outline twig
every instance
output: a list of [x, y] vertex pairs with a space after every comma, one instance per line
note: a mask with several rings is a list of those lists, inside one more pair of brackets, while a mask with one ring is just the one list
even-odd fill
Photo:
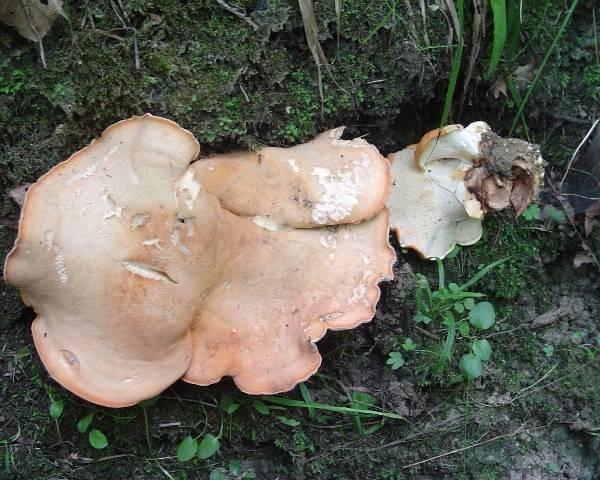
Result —
[[575, 150], [567, 166], [567, 168], [560, 182], [559, 188], [562, 188], [562, 186], [580, 150], [594, 132], [595, 128], [600, 122], [600, 117], [592, 125], [584, 137]]
[[242, 85], [243, 84], [239, 84], [239, 87], [244, 96], [247, 103], [250, 103], [250, 101], [249, 97], [246, 92]]
[[116, 0], [120, 3], [118, 8], [113, 0], [110, 1], [110, 3], [114, 12], [126, 31], [133, 31], [134, 62], [135, 70], [139, 70], [140, 66], [139, 52], [138, 47], [137, 34], [137, 30], [133, 27], [131, 25], [130, 21], [125, 12], [119, 0]]
[[486, 444], [499, 440], [499, 439], [511, 437], [523, 432], [527, 432], [539, 429], [547, 428], [550, 424], [547, 425], [533, 428], [528, 430], [524, 430], [522, 425], [514, 431], [510, 433], [499, 435], [487, 440], [483, 441], [464, 447], [457, 449], [432, 457], [404, 466], [403, 469], [406, 469], [432, 461], [441, 458], [458, 453]]
[[122, 37], [102, 30], [100, 29], [94, 28], [90, 30], [92, 31], [92, 32], [100, 34], [108, 37], [118, 41], [122, 41], [125, 39]]
[[596, 22], [595, 9], [593, 9], [592, 12], [593, 25], [594, 37], [595, 40], [594, 45], [596, 60], [597, 63], [600, 64], [600, 54], [598, 46], [599, 45], [598, 38]]
[[522, 389], [511, 399], [509, 403], [512, 403], [520, 398], [522, 394], [531, 389], [540, 383], [545, 379], [557, 368], [558, 364], [558, 363], [553, 366], [540, 378], [537, 381], [530, 385]]
[[229, 12], [238, 17], [247, 23], [252, 27], [255, 32], [260, 28], [251, 19], [246, 16], [244, 12], [243, 12], [238, 8], [229, 5], [223, 0], [217, 0], [217, 3]]
[[580, 125], [588, 125], [588, 120], [582, 119], [575, 117], [570, 116], [556, 113], [550, 113], [550, 117], [560, 120], [564, 120], [564, 121]]
[[137, 37], [137, 32], [134, 28], [133, 30], [134, 34], [133, 40], [134, 46], [134, 59], [135, 69], [138, 70], [140, 69], [140, 64], [139, 53]]
[[563, 193], [560, 195], [567, 196], [571, 196], [584, 199], [593, 201], [597, 201], [600, 200], [600, 197], [591, 197], [584, 195], [572, 193]]
[[414, 328], [424, 335], [429, 337], [435, 340], [440, 340], [440, 337], [420, 327], [415, 325]]
[[525, 324], [521, 324], [516, 327], [506, 330], [504, 330], [488, 334], [482, 336], [482, 338], [489, 338], [514, 332], [523, 328], [527, 326]]

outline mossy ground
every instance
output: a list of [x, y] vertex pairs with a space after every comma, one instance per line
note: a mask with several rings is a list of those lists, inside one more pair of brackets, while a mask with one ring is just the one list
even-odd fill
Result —
[[[580, 243], [570, 223], [497, 217], [486, 221], [484, 239], [446, 262], [447, 276], [462, 281], [493, 260], [510, 257], [476, 286], [497, 308], [498, 322], [490, 337], [495, 353], [483, 376], [474, 384], [426, 381], [428, 358], [423, 352], [436, 343], [413, 326], [414, 300], [413, 271], [425, 272], [434, 282], [436, 268], [400, 251], [397, 280], [384, 285], [377, 316], [371, 324], [349, 332], [330, 333], [319, 345], [324, 358], [322, 370], [306, 384], [315, 401], [348, 407], [353, 391], [371, 393], [376, 407], [405, 416], [406, 421], [362, 417], [367, 436], [357, 432], [356, 417], [329, 412], [284, 408], [261, 414], [228, 380], [207, 389], [176, 383], [153, 405], [118, 410], [98, 409], [69, 394], [48, 378], [35, 353], [28, 327], [34, 313], [24, 308], [15, 290], [0, 286], [0, 453], [3, 457], [0, 478], [167, 478], [205, 478], [221, 467], [227, 478], [285, 479], [458, 479], [553, 478], [595, 479], [600, 477], [600, 413], [597, 339], [600, 313], [597, 271], [589, 265], [574, 269], [572, 259]], [[90, 141], [114, 121], [147, 112], [171, 118], [193, 132], [207, 152], [299, 143], [327, 128], [345, 124], [353, 135], [363, 135], [387, 154], [411, 142], [439, 123], [449, 71], [448, 24], [443, 9], [426, 8], [426, 24], [417, 5], [408, 10], [404, 2], [343, 1], [339, 25], [333, 2], [315, 2], [321, 41], [335, 81], [323, 70], [323, 98], [319, 95], [317, 70], [305, 40], [299, 8], [293, 1], [267, 0], [237, 2], [246, 9], [258, 30], [212, 1], [137, 0], [126, 2], [65, 2], [70, 21], [59, 21], [43, 41], [48, 69], [42, 69], [35, 46], [4, 26], [0, 33], [0, 256], [7, 254], [16, 234], [19, 207], [7, 196], [10, 189], [31, 181]], [[592, 17], [593, 2], [581, 2], [526, 110], [529, 136], [542, 147], [551, 174], [564, 167], [598, 110], [600, 75]], [[508, 132], [516, 107], [508, 98], [492, 96], [492, 82], [482, 77], [491, 47], [491, 24], [465, 100], [463, 115], [453, 121], [487, 120], [500, 135]], [[539, 64], [556, 31], [563, 2], [525, 2], [521, 41], [513, 65]], [[209, 459], [179, 463], [174, 456], [178, 444], [186, 435], [218, 434], [222, 427], [221, 450]], [[94, 450], [76, 428], [77, 420], [95, 411], [92, 427], [104, 431], [110, 443], [106, 450]], [[407, 365], [393, 372], [386, 363], [388, 352], [397, 350], [408, 335], [421, 347], [406, 355]], [[535, 331], [529, 327], [534, 316], [561, 305], [570, 307], [556, 324]], [[48, 415], [50, 396], [64, 400], [64, 411], [56, 422]], [[230, 416], [217, 407], [226, 394], [242, 405]], [[480, 443], [476, 446], [407, 469], [408, 464]], [[589, 244], [599, 252], [598, 228]], [[294, 427], [283, 422], [278, 416], [298, 421]], [[287, 397], [302, 398], [296, 388]], [[514, 135], [527, 135], [521, 124]], [[524, 94], [526, 80], [516, 86]], [[550, 195], [543, 202], [558, 204]]]

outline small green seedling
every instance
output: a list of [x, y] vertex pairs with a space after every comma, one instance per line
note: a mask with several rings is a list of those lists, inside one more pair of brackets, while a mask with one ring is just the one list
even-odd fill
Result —
[[241, 465], [241, 461], [238, 459], [234, 459], [229, 461], [228, 470], [223, 467], [218, 467], [211, 471], [209, 476], [209, 480], [228, 480], [234, 478], [237, 480], [252, 480], [256, 479], [256, 475], [253, 470], [242, 471]]
[[555, 207], [550, 205], [544, 208], [543, 213], [551, 220], [557, 223], [562, 224], [566, 222], [567, 218], [565, 213]]
[[220, 446], [219, 438], [209, 433], [204, 436], [204, 437], [198, 445], [198, 457], [201, 459], [207, 459], [214, 455], [219, 450]]
[[406, 338], [406, 339], [402, 345], [402, 348], [407, 352], [413, 351], [415, 350], [417, 346], [413, 341], [411, 338]]
[[551, 345], [547, 344], [542, 349], [545, 355], [549, 358], [553, 356], [555, 351], [555, 347]]
[[90, 425], [94, 417], [95, 413], [93, 412], [87, 415], [81, 419], [77, 422], [77, 429], [79, 433], [83, 434], [86, 432]]
[[[92, 429], [88, 435], [88, 442], [90, 446], [96, 449], [103, 449], [108, 446], [109, 443], [106, 436], [101, 430], [97, 429]], [[85, 416], [78, 421], [76, 427], [79, 433], [84, 434], [87, 432], [93, 421], [95, 416], [95, 412], [90, 412]]]
[[176, 452], [177, 458], [180, 462], [187, 462], [197, 456], [199, 458], [203, 460], [210, 458], [219, 451], [220, 445], [219, 436], [208, 433], [199, 442], [197, 437], [187, 436], [183, 440], [179, 445]]
[[392, 370], [396, 370], [403, 366], [405, 362], [402, 353], [397, 351], [394, 351], [389, 353], [388, 361], [385, 363], [391, 366]]
[[226, 392], [221, 398], [219, 404], [219, 408], [228, 415], [232, 415], [234, 413], [240, 408], [241, 404], [235, 402], [232, 395]]
[[[196, 457], [202, 460], [206, 460], [216, 454], [220, 448], [220, 440], [223, 434], [223, 417], [221, 417], [221, 424], [219, 433], [216, 436], [210, 433], [205, 434], [200, 441], [199, 439], [201, 435], [193, 436], [189, 435], [182, 440], [178, 445], [176, 453], [177, 459], [181, 462], [187, 462]], [[227, 393], [222, 395], [218, 405], [218, 408], [229, 416], [229, 419], [242, 405], [236, 402], [231, 394]]]
[[[444, 267], [441, 261], [437, 260], [438, 270], [439, 286], [437, 290], [432, 290], [428, 280], [425, 276], [420, 274], [416, 274], [416, 302], [417, 310], [414, 318], [414, 322], [426, 325], [433, 324], [437, 327], [441, 326], [446, 332], [445, 339], [442, 344], [430, 351], [434, 357], [433, 373], [438, 377], [445, 371], [452, 362], [457, 340], [462, 338], [470, 340], [470, 352], [463, 355], [459, 363], [459, 368], [465, 378], [470, 382], [481, 375], [483, 370], [483, 362], [490, 360], [492, 351], [490, 343], [485, 339], [477, 338], [481, 332], [489, 329], [495, 324], [495, 311], [493, 305], [486, 301], [480, 301], [485, 295], [480, 293], [467, 290], [486, 275], [491, 270], [502, 263], [507, 259], [503, 259], [492, 263], [479, 271], [472, 278], [462, 285], [451, 283], [446, 284]], [[414, 342], [406, 340], [402, 348], [413, 348]], [[387, 364], [398, 365], [390, 361], [391, 353]]]
[[539, 206], [535, 204], [531, 204], [524, 210], [522, 214], [522, 218], [528, 221], [539, 220], [540, 218], [541, 210]]
[[198, 441], [194, 438], [188, 435], [179, 445], [176, 452], [177, 458], [180, 462], [186, 462], [192, 459], [196, 455], [198, 448]]
[[98, 449], [103, 449], [108, 446], [108, 442], [107, 438], [101, 431], [96, 429], [92, 429], [89, 433], [88, 438], [89, 443], [93, 448]]
[[51, 397], [51, 402], [49, 407], [49, 411], [50, 417], [54, 419], [58, 419], [62, 414], [64, 409], [64, 402], [62, 399], [58, 399], [54, 398]]

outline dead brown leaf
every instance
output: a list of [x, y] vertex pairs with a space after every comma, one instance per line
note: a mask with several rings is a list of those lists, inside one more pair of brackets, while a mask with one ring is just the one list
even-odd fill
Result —
[[598, 201], [588, 207], [585, 212], [585, 223], [584, 225], [586, 236], [590, 236], [593, 230], [596, 226], [600, 224], [600, 201]]
[[592, 264], [594, 263], [594, 259], [589, 253], [584, 251], [581, 251], [576, 253], [573, 259], [573, 264], [575, 268], [577, 268], [585, 264]]
[[521, 83], [529, 83], [532, 81], [536, 71], [536, 66], [533, 61], [525, 65], [519, 66], [514, 70], [513, 75], [516, 82]]
[[507, 88], [507, 84], [504, 77], [501, 77], [497, 79], [492, 88], [494, 99], [498, 99], [501, 92], [507, 99], [508, 97]]
[[48, 0], [47, 5], [38, 0], [0, 0], [0, 21], [15, 28], [21, 36], [35, 42], [39, 42], [48, 32], [57, 18], [60, 16], [67, 17], [62, 8], [63, 0]]
[[28, 190], [32, 184], [30, 183], [26, 183], [17, 187], [16, 187], [8, 192], [9, 197], [12, 199], [21, 207], [23, 206], [26, 194]]

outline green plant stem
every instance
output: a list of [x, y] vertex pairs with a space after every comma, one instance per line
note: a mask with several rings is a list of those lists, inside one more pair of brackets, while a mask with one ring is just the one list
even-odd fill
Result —
[[445, 273], [443, 264], [442, 260], [438, 259], [436, 261], [438, 269], [438, 277], [439, 289], [444, 289], [445, 287]]
[[150, 457], [151, 455], [152, 457], [152, 448], [150, 435], [149, 430], [149, 425], [147, 411], [146, 407], [142, 407], [144, 419], [145, 433], [147, 445]]
[[569, 9], [553, 40], [551, 45], [546, 54], [540, 66], [532, 83], [528, 89], [524, 98], [513, 120], [511, 127], [508, 134], [511, 136], [527, 103], [540, 78], [543, 71], [550, 57], [554, 51], [558, 43], [571, 19], [573, 13], [579, 1], [580, 0], [573, 0]]
[[464, 0], [457, 0], [457, 13], [459, 20], [459, 32], [457, 32], [458, 40], [458, 44], [452, 64], [447, 91], [445, 99], [443, 111], [440, 123], [440, 128], [444, 127], [447, 123], [453, 100], [461, 64], [464, 44], [463, 34], [464, 28]]

